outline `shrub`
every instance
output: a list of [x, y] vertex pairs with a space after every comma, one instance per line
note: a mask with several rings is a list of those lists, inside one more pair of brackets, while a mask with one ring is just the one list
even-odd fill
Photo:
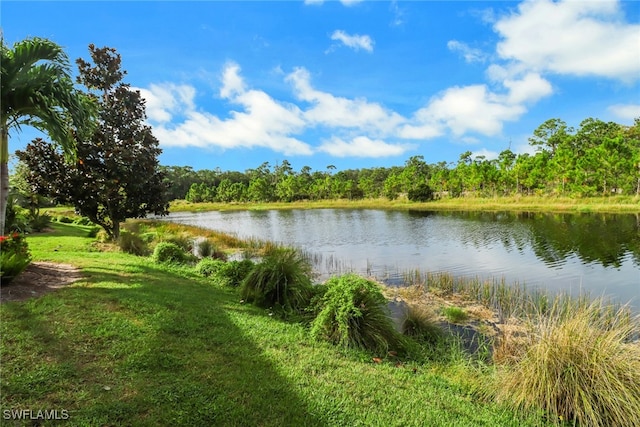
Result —
[[165, 242], [161, 242], [155, 247], [153, 255], [153, 259], [155, 262], [168, 263], [183, 263], [187, 262], [191, 260], [191, 258], [181, 247], [174, 243]]
[[98, 239], [98, 235], [101, 230], [104, 234], [106, 240], [107, 236], [107, 235], [101, 227], [97, 226], [92, 226], [94, 227], [90, 227], [87, 233], [87, 236], [90, 238], [94, 238]]
[[60, 223], [70, 224], [73, 223], [73, 219], [67, 216], [62, 215], [58, 215], [60, 216], [57, 216], [56, 221]]
[[122, 230], [118, 239], [118, 244], [121, 250], [127, 253], [139, 256], [146, 256], [148, 253], [148, 249], [146, 244], [139, 235], [129, 232], [125, 230]]
[[191, 253], [193, 249], [193, 240], [190, 235], [183, 233], [179, 235], [173, 234], [164, 234], [160, 239], [162, 242], [175, 244], [181, 248], [184, 252]]
[[433, 200], [434, 196], [434, 193], [430, 186], [424, 182], [420, 182], [412, 188], [408, 190], [407, 197], [410, 201], [423, 202]]
[[445, 307], [442, 312], [449, 322], [456, 323], [462, 323], [468, 319], [468, 314], [461, 308], [454, 306], [449, 307]]
[[239, 261], [236, 260], [224, 263], [216, 275], [224, 282], [222, 283], [228, 286], [238, 287], [254, 268], [256, 264], [252, 261], [247, 259]]
[[281, 249], [272, 252], [253, 268], [242, 282], [240, 292], [242, 298], [260, 307], [279, 307], [288, 311], [301, 309], [308, 300], [311, 284], [309, 276], [311, 270], [309, 264], [302, 258], [298, 252], [292, 249]]
[[44, 214], [40, 214], [35, 212], [30, 215], [30, 220], [29, 224], [30, 228], [34, 231], [41, 231], [48, 227], [51, 221], [51, 216]]
[[600, 299], [590, 304], [553, 304], [548, 315], [534, 319], [525, 338], [506, 348], [513, 348], [513, 358], [504, 358], [505, 364], [499, 372], [498, 381], [494, 389], [498, 399], [520, 409], [540, 408], [555, 416], [555, 421], [566, 420], [585, 426], [640, 426], [640, 344], [628, 342], [638, 331], [638, 323], [623, 309], [612, 312], [604, 307]]
[[217, 274], [225, 263], [222, 261], [217, 259], [205, 258], [198, 262], [195, 268], [198, 273], [206, 277], [212, 276]]
[[14, 278], [24, 271], [31, 261], [31, 256], [26, 242], [23, 236], [16, 232], [8, 236], [0, 236], [0, 278], [3, 285], [7, 284]]
[[89, 218], [85, 217], [79, 217], [74, 220], [73, 221], [74, 224], [81, 225], [92, 225], [93, 223]]
[[327, 289], [321, 300], [321, 310], [316, 318], [312, 323], [311, 334], [317, 338], [324, 338], [336, 344], [346, 347], [366, 349], [378, 352], [385, 352], [390, 348], [399, 349], [403, 347], [401, 338], [395, 329], [387, 308], [387, 302], [378, 284], [354, 274], [349, 274], [329, 279], [326, 283]]

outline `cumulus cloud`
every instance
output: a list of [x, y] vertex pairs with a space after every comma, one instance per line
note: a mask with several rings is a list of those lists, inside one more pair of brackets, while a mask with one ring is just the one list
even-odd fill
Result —
[[551, 84], [537, 73], [529, 73], [520, 79], [505, 79], [503, 84], [508, 90], [507, 102], [512, 105], [528, 103], [534, 103], [542, 98], [552, 94], [553, 90]]
[[338, 41], [346, 46], [351, 48], [357, 51], [361, 49], [365, 50], [369, 52], [373, 52], [373, 48], [374, 42], [370, 36], [366, 35], [361, 35], [357, 34], [351, 35], [342, 30], [335, 30], [331, 36], [331, 40]]
[[487, 56], [479, 49], [473, 48], [462, 42], [455, 40], [450, 40], [447, 44], [448, 49], [452, 51], [460, 54], [464, 58], [467, 63], [479, 62], [483, 62]]
[[351, 99], [340, 97], [314, 89], [311, 84], [309, 72], [303, 68], [297, 68], [285, 78], [293, 85], [295, 97], [312, 105], [304, 111], [304, 118], [312, 125], [318, 125], [337, 128], [356, 128], [380, 135], [390, 135], [396, 127], [406, 119], [394, 112], [388, 110], [379, 104], [370, 102], [365, 99]]
[[301, 132], [305, 124], [300, 111], [296, 106], [276, 101], [263, 91], [255, 90], [248, 90], [240, 74], [240, 67], [236, 64], [230, 63], [225, 66], [222, 75], [222, 84], [220, 95], [241, 108], [237, 111], [231, 111], [228, 118], [221, 118], [207, 112], [195, 110], [193, 99], [195, 92], [194, 87], [182, 92], [188, 95], [181, 98], [171, 91], [171, 86], [151, 85], [146, 92], [153, 99], [162, 99], [175, 109], [182, 111], [183, 120], [178, 123], [167, 123], [167, 114], [149, 114], [149, 118], [154, 126], [154, 133], [164, 146], [191, 146], [222, 149], [264, 147], [289, 155], [307, 155], [312, 153], [311, 147], [293, 136]]
[[148, 89], [142, 88], [132, 88], [140, 91], [141, 95], [146, 100], [146, 112], [149, 119], [153, 121], [161, 123], [171, 121], [174, 115], [182, 110], [185, 106], [189, 109], [195, 108], [193, 100], [195, 95], [195, 89], [187, 85], [177, 85], [170, 82], [165, 84], [151, 84]]
[[636, 118], [640, 118], [640, 104], [617, 104], [609, 107], [608, 110], [616, 116], [617, 118], [631, 122], [633, 122]]
[[365, 136], [357, 136], [350, 141], [346, 141], [340, 138], [335, 137], [328, 141], [326, 141], [319, 147], [319, 151], [325, 152], [335, 157], [368, 157], [372, 158], [381, 157], [398, 156], [415, 147], [409, 144], [390, 144], [378, 139], [373, 140]]
[[568, 75], [605, 77], [630, 82], [640, 78], [640, 63], [638, 56], [640, 45], [640, 25], [623, 21], [619, 1], [576, 1], [526, 0], [518, 5], [517, 10], [497, 20], [493, 28], [502, 39], [497, 46], [497, 54], [503, 59], [522, 63], [531, 71], [548, 72]]

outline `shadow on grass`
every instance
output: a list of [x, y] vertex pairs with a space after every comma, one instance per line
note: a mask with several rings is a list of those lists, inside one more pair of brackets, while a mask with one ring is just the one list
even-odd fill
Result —
[[[65, 409], [70, 411], [72, 424], [77, 425], [321, 425], [320, 418], [308, 412], [306, 403], [296, 394], [295, 386], [279, 373], [275, 365], [252, 340], [247, 337], [238, 323], [244, 318], [260, 315], [255, 309], [239, 305], [234, 295], [190, 279], [183, 273], [136, 260], [133, 264], [116, 266], [106, 269], [87, 267], [85, 284], [22, 303], [10, 303], [2, 305], [2, 409]], [[236, 305], [232, 320], [224, 306]]]

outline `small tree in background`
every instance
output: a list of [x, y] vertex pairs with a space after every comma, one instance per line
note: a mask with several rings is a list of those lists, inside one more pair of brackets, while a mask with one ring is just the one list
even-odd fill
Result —
[[89, 218], [104, 229], [110, 238], [117, 239], [120, 233], [120, 224], [128, 218], [139, 218], [151, 213], [162, 215], [167, 213], [167, 186], [159, 169], [157, 157], [161, 152], [158, 141], [152, 134], [150, 127], [143, 123], [146, 117], [144, 101], [140, 94], [121, 81], [126, 72], [121, 69], [121, 58], [113, 48], [100, 48], [90, 45], [89, 50], [94, 65], [81, 59], [77, 60], [80, 73], [78, 81], [87, 87], [97, 102], [99, 110], [97, 127], [89, 139], [77, 141], [77, 162], [71, 166], [64, 163], [62, 153], [40, 139], [35, 140], [27, 146], [26, 151], [17, 153], [20, 160], [27, 164], [31, 173], [29, 179], [41, 194], [54, 198], [57, 202], [71, 202], [80, 214]]

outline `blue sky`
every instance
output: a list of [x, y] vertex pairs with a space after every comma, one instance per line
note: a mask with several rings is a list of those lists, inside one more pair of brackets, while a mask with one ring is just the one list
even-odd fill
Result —
[[[287, 158], [297, 171], [305, 164], [318, 171], [331, 164], [340, 169], [402, 165], [410, 156], [422, 155], [428, 163], [454, 162], [467, 150], [491, 159], [508, 147], [518, 153], [531, 151], [527, 139], [538, 125], [551, 118], [560, 118], [576, 128], [584, 118], [592, 117], [629, 125], [640, 115], [640, 1], [525, 1], [521, 2], [441, 1], [289, 1], [232, 2], [212, 1], [182, 2], [33, 2], [4, 0], [0, 6], [2, 31], [7, 45], [30, 36], [46, 37], [63, 46], [71, 59], [88, 58], [88, 44], [116, 48], [128, 73], [125, 81], [141, 91], [147, 102], [148, 121], [162, 146], [161, 165], [191, 166], [197, 169], [247, 170], [268, 161], [272, 166]], [[10, 150], [20, 149], [37, 134], [32, 129], [10, 134]]]

